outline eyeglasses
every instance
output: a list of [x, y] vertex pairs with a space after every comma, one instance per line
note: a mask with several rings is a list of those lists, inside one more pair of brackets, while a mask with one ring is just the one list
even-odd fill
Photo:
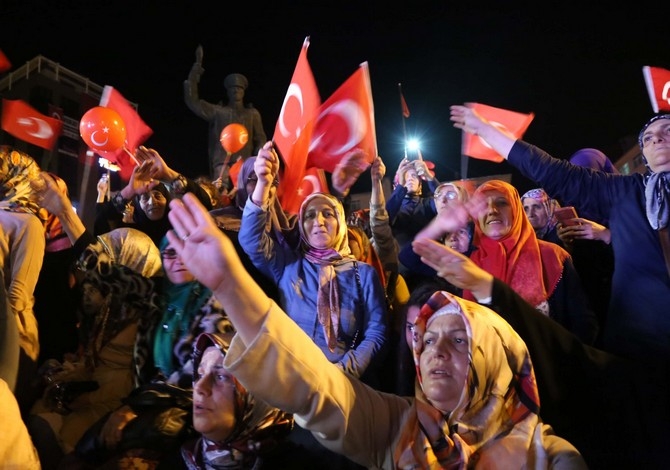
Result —
[[160, 252], [163, 259], [166, 259], [171, 260], [175, 259], [179, 256], [178, 255], [175, 249], [171, 248], [168, 248]]
[[458, 195], [456, 191], [449, 190], [449, 191], [437, 193], [434, 195], [434, 199], [437, 200], [454, 200], [458, 198]]

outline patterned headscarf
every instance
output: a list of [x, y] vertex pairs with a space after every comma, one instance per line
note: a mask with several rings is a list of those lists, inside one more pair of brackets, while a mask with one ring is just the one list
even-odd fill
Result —
[[644, 161], [648, 171], [645, 175], [645, 188], [646, 210], [647, 219], [653, 229], [659, 230], [667, 227], [670, 221], [670, 179], [667, 172], [656, 173], [650, 167], [644, 153], [642, 140], [645, 130], [654, 122], [661, 119], [670, 119], [670, 114], [665, 114], [652, 117], [643, 127], [640, 132], [638, 140], [642, 153]]
[[[84, 271], [83, 283], [89, 283], [99, 289], [106, 298], [103, 308], [92, 317], [82, 319], [82, 329], [88, 342], [86, 363], [90, 368], [97, 364], [99, 353], [106, 344], [130, 324], [160, 315], [153, 282], [148, 278], [160, 270], [160, 255], [157, 248], [146, 234], [135, 229], [120, 228], [98, 237], [98, 241], [86, 248], [80, 260], [80, 266]], [[139, 371], [143, 364], [136, 364], [136, 378], [139, 378]]]
[[535, 188], [528, 191], [521, 196], [522, 205], [525, 198], [530, 198], [539, 201], [544, 209], [547, 217], [547, 224], [541, 229], [536, 231], [537, 237], [541, 238], [557, 224], [557, 222], [554, 217], [554, 210], [556, 207], [555, 201], [541, 188]]
[[[299, 213], [299, 229], [301, 240], [301, 249], [305, 258], [309, 261], [319, 266], [319, 290], [317, 296], [317, 310], [319, 321], [323, 328], [325, 337], [330, 351], [334, 351], [339, 333], [340, 313], [339, 288], [334, 265], [354, 259], [349, 248], [347, 227], [343, 206], [337, 198], [329, 194], [316, 192], [310, 195], [303, 201]], [[314, 199], [323, 199], [329, 204], [336, 214], [338, 225], [333, 247], [325, 249], [318, 249], [310, 245], [303, 226], [306, 209]]]
[[148, 235], [141, 231], [130, 227], [121, 227], [98, 236], [96, 242], [88, 246], [82, 254], [79, 261], [79, 265], [86, 269], [98, 262], [98, 257], [103, 257], [112, 263], [121, 264], [146, 277], [153, 277], [162, 273], [162, 262], [159, 250]]
[[31, 188], [31, 182], [41, 180], [40, 168], [32, 157], [9, 146], [0, 146], [0, 207], [4, 210], [15, 212], [31, 213], [37, 216], [44, 222], [47, 216], [46, 211], [39, 208], [37, 193]]
[[[231, 434], [222, 442], [215, 442], [203, 437], [199, 438], [193, 447], [187, 445], [182, 448], [182, 454], [189, 468], [208, 469], [238, 469], [261, 468], [263, 454], [278, 444], [280, 440], [288, 434], [293, 425], [292, 415], [273, 407], [249, 394], [235, 378], [234, 403], [235, 423]], [[198, 369], [204, 353], [207, 348], [214, 346], [219, 349], [223, 358], [227, 353], [232, 335], [225, 335], [204, 333], [199, 335], [194, 344], [192, 360], [195, 374]]]
[[[435, 468], [472, 468], [476, 461], [486, 458], [490, 462], [493, 458], [499, 468], [523, 468], [532, 452], [538, 451], [535, 440], [536, 428], [542, 424], [539, 418], [540, 401], [530, 356], [525, 344], [509, 324], [494, 312], [484, 306], [458, 298], [444, 291], [439, 291], [432, 295], [421, 309], [415, 324], [415, 333], [413, 341], [413, 355], [417, 370], [417, 379], [421, 387], [417, 389], [417, 411], [420, 429], [442, 429], [443, 437], [430, 443], [427, 439], [415, 439], [417, 430], [411, 429], [402, 436], [396, 461], [398, 468], [403, 468], [403, 459], [416, 461], [416, 456], [432, 452]], [[423, 336], [427, 328], [434, 319], [442, 315], [458, 315], [463, 319], [468, 337], [469, 370], [458, 404], [446, 417], [432, 406], [423, 392], [420, 365], [420, 357], [424, 349]]]
[[[523, 209], [518, 192], [514, 186], [501, 180], [489, 180], [477, 188], [474, 195], [483, 195], [488, 191], [498, 191], [504, 195], [512, 210], [512, 225], [509, 233], [499, 240], [495, 240], [485, 235], [478, 223], [475, 228], [475, 243], [477, 248], [470, 257], [476, 264], [497, 278], [502, 280], [512, 287], [519, 295], [536, 308], [546, 314], [549, 314], [548, 299], [561, 278], [564, 262], [570, 255], [556, 244], [537, 239], [535, 232]], [[464, 291], [464, 296], [471, 301], [475, 299], [470, 291]]]

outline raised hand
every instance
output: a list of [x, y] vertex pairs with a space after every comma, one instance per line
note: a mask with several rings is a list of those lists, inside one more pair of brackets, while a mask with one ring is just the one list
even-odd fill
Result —
[[415, 238], [412, 244], [412, 248], [421, 258], [422, 262], [434, 269], [438, 275], [457, 287], [471, 291], [479, 299], [490, 297], [492, 288], [493, 276], [478, 266], [468, 257], [435, 240]]

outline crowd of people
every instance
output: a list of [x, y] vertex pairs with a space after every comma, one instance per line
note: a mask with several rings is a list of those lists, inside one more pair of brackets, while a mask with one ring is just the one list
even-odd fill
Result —
[[[388, 199], [382, 187], [387, 167], [378, 155], [369, 167], [372, 188], [368, 215], [352, 217], [337, 190], [306, 195], [297, 214], [285, 213], [276, 195], [282, 184], [281, 159], [269, 141], [247, 156], [225, 192], [210, 177], [176, 173], [156, 149], [138, 147], [135, 170], [121, 188], [110, 188], [110, 178], [100, 177], [95, 225], [87, 229], [75, 211], [62, 178], [43, 171], [29, 155], [8, 146], [0, 148], [0, 259], [3, 289], [0, 293], [0, 387], [3, 415], [19, 424], [0, 448], [0, 458], [21, 468], [66, 469], [160, 469], [559, 468], [662, 467], [665, 441], [670, 435], [669, 365], [670, 327], [662, 308], [670, 298], [670, 181], [670, 115], [656, 115], [641, 128], [639, 143], [648, 169], [645, 174], [621, 175], [597, 149], [581, 149], [568, 159], [559, 159], [503, 132], [466, 105], [450, 107], [453, 127], [477, 135], [538, 186], [521, 195], [512, 183], [492, 178], [476, 186], [470, 181], [440, 181], [422, 159], [400, 161]], [[195, 106], [203, 53], [200, 48], [185, 90]], [[567, 221], [555, 217], [563, 206], [573, 206], [579, 215]], [[241, 76], [228, 78], [228, 89], [246, 88]]]

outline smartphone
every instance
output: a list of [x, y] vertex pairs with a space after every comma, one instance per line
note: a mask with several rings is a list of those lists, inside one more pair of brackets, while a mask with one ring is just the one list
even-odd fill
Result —
[[564, 206], [566, 207], [561, 207], [554, 210], [554, 215], [559, 223], [565, 226], [579, 225], [579, 221], [575, 220], [578, 216], [576, 211], [573, 206]]

